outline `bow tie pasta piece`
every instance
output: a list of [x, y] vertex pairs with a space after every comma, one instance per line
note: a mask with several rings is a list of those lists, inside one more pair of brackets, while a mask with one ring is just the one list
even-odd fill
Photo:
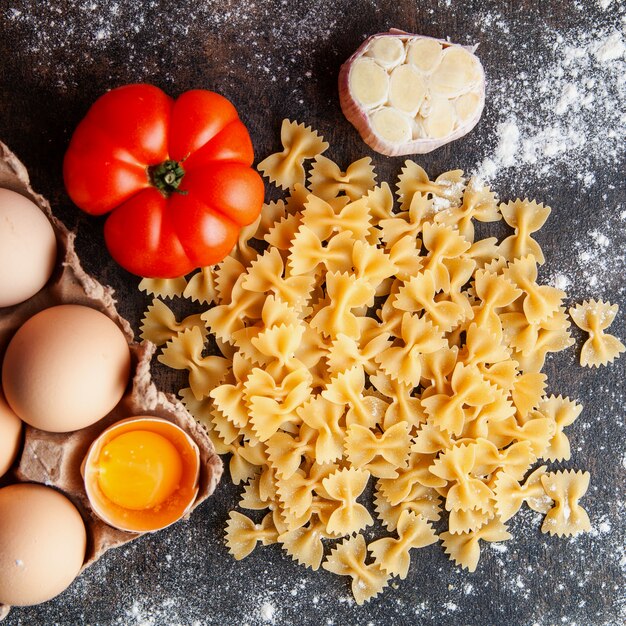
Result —
[[511, 388], [511, 398], [516, 409], [516, 417], [521, 423], [525, 423], [528, 419], [530, 412], [539, 405], [544, 395], [545, 389], [547, 385], [547, 375], [540, 373], [525, 373], [516, 377]]
[[484, 438], [476, 438], [474, 443], [476, 447], [476, 461], [471, 471], [472, 475], [485, 478], [498, 471], [508, 474], [517, 479], [521, 480], [531, 465], [535, 462], [536, 458], [533, 452], [533, 445], [528, 441], [519, 441], [509, 446], [503, 450], [499, 450], [492, 442]]
[[264, 236], [264, 241], [278, 250], [285, 253], [289, 250], [302, 223], [302, 213], [293, 213], [285, 216], [273, 224], [273, 225]]
[[500, 211], [507, 224], [515, 229], [515, 234], [507, 238], [499, 245], [499, 253], [508, 260], [520, 259], [532, 254], [539, 264], [543, 264], [545, 261], [543, 253], [539, 245], [530, 235], [543, 227], [551, 212], [551, 207], [524, 199], [500, 205]]
[[421, 194], [431, 198], [439, 198], [455, 206], [459, 206], [465, 185], [465, 181], [462, 170], [455, 170], [444, 172], [432, 182], [423, 168], [411, 160], [406, 160], [398, 180], [397, 189], [402, 211], [407, 211], [411, 205], [415, 194]]
[[360, 531], [372, 524], [373, 520], [366, 507], [356, 502], [357, 498], [362, 494], [370, 477], [370, 472], [355, 468], [351, 468], [336, 471], [322, 481], [322, 485], [328, 497], [333, 500], [339, 501], [341, 505], [331, 514], [327, 524], [328, 532], [338, 535], [350, 535]]
[[285, 428], [285, 424], [297, 424], [301, 421], [296, 412], [297, 408], [304, 404], [311, 395], [310, 378], [302, 380], [297, 380], [293, 386], [285, 385], [285, 393], [284, 398], [279, 400], [265, 395], [255, 395], [249, 396], [249, 405], [250, 421], [255, 434], [261, 442], [265, 442], [281, 428]]
[[254, 319], [260, 316], [265, 297], [263, 293], [252, 292], [243, 288], [243, 282], [246, 275], [241, 274], [233, 286], [229, 304], [219, 304], [205, 311], [201, 316], [209, 330], [219, 339], [227, 344], [233, 341], [233, 334], [237, 331], [245, 328], [245, 318]]
[[206, 339], [208, 331], [200, 314], [191, 315], [186, 317], [180, 322], [177, 321], [175, 315], [167, 305], [156, 297], [148, 307], [140, 326], [140, 335], [143, 341], [150, 341], [158, 346], [162, 345], [176, 337], [179, 332], [196, 327], [200, 329], [203, 339]]
[[430, 419], [441, 428], [455, 435], [461, 435], [466, 418], [464, 407], [480, 407], [488, 404], [495, 399], [495, 390], [482, 376], [477, 368], [466, 366], [462, 363], [457, 363], [451, 378], [451, 394], [436, 394], [422, 399], [422, 403]]
[[191, 277], [183, 292], [183, 297], [195, 302], [202, 304], [211, 304], [217, 301], [217, 294], [216, 275], [214, 267], [210, 266], [202, 268], [195, 274]]
[[411, 495], [418, 484], [428, 488], [438, 489], [446, 486], [448, 481], [432, 473], [430, 468], [436, 455], [424, 455], [411, 453], [409, 457], [408, 469], [399, 469], [399, 474], [398, 478], [390, 479], [379, 479], [378, 484], [380, 493], [393, 507], [411, 498]]
[[618, 311], [618, 305], [612, 305], [607, 302], [590, 300], [569, 309], [570, 316], [578, 327], [590, 334], [581, 351], [580, 362], [581, 366], [597, 367], [611, 363], [622, 353], [626, 350], [624, 344], [616, 337], [604, 332], [613, 323]]
[[371, 543], [368, 547], [375, 560], [385, 572], [393, 576], [399, 576], [402, 580], [407, 577], [410, 564], [410, 550], [422, 548], [437, 542], [437, 534], [424, 518], [410, 511], [406, 510], [401, 513], [398, 521], [396, 530], [398, 538], [383, 538]]
[[514, 415], [512, 415], [500, 420], [493, 420], [488, 423], [486, 438], [500, 448], [507, 447], [512, 441], [528, 441], [531, 445], [533, 455], [538, 458], [542, 458], [555, 432], [555, 425], [552, 419], [535, 415], [520, 427]]
[[364, 537], [360, 534], [337, 544], [321, 567], [335, 574], [352, 577], [352, 590], [356, 603], [360, 605], [376, 596], [387, 586], [390, 576], [377, 564], [366, 564], [367, 550]]
[[389, 502], [378, 486], [374, 500], [375, 510], [379, 520], [390, 532], [396, 529], [400, 516], [403, 511], [411, 511], [429, 521], [437, 521], [441, 519], [441, 498], [435, 489], [416, 483], [413, 486], [405, 499], [394, 505]]
[[340, 406], [348, 406], [345, 422], [347, 426], [357, 424], [369, 428], [373, 428], [381, 422], [387, 407], [387, 403], [377, 396], [363, 394], [365, 387], [365, 376], [363, 368], [359, 366], [355, 366], [341, 373], [329, 381], [322, 393], [322, 397], [331, 402]]
[[351, 200], [359, 199], [375, 187], [376, 176], [371, 158], [366, 157], [352, 163], [343, 173], [337, 164], [322, 155], [318, 155], [313, 163], [309, 177], [309, 186], [313, 194], [325, 200], [330, 200], [344, 193]]
[[445, 261], [459, 257], [469, 250], [471, 243], [451, 228], [447, 226], [436, 225], [426, 222], [422, 231], [423, 243], [428, 252], [423, 265], [425, 271], [429, 269], [433, 272], [437, 284], [441, 290], [449, 292], [451, 280], [450, 273]]
[[396, 478], [398, 474], [397, 469], [406, 467], [410, 451], [411, 440], [409, 432], [409, 424], [404, 421], [391, 427], [382, 434], [378, 434], [367, 428], [358, 424], [351, 424], [347, 430], [345, 444], [345, 452], [347, 460], [356, 468], [368, 470], [371, 475], [380, 478]]
[[541, 479], [545, 492], [554, 502], [554, 507], [549, 510], [544, 520], [541, 531], [552, 535], [565, 536], [573, 536], [590, 530], [591, 526], [587, 512], [579, 505], [579, 501], [585, 494], [589, 485], [591, 475], [587, 472], [576, 472], [571, 470], [544, 474]]
[[479, 120], [484, 104], [484, 73], [479, 60], [473, 53], [476, 49], [422, 36], [393, 30], [370, 36], [341, 67], [339, 75], [339, 89], [340, 103], [344, 114], [371, 148], [387, 156], [427, 153], [469, 132]]
[[440, 330], [445, 333], [451, 331], [463, 317], [463, 310], [461, 306], [451, 301], [442, 300], [438, 301], [435, 296], [438, 290], [434, 273], [429, 269], [413, 277], [401, 287], [393, 302], [393, 306], [402, 311], [415, 312], [425, 311], [425, 318], [429, 320]]
[[466, 332], [466, 343], [459, 355], [459, 360], [467, 366], [477, 366], [481, 364], [491, 364], [503, 362], [510, 358], [510, 350], [499, 342], [497, 337], [491, 334], [488, 328], [483, 328], [472, 322]]
[[453, 447], [454, 441], [449, 433], [431, 422], [427, 421], [420, 428], [415, 437], [411, 450], [414, 452], [425, 455], [434, 454], [447, 450]]
[[493, 496], [493, 492], [481, 480], [470, 475], [476, 464], [477, 443], [470, 444], [458, 444], [443, 453], [434, 463], [430, 469], [431, 473], [452, 484], [447, 494], [445, 508], [449, 511], [484, 509], [489, 503]]
[[174, 369], [183, 369], [189, 371], [189, 381], [190, 387], [196, 399], [200, 400], [204, 397], [225, 378], [231, 364], [228, 359], [216, 356], [210, 356], [202, 357], [205, 341], [203, 334], [197, 325], [180, 333], [168, 342], [158, 358], [159, 362]]
[[279, 541], [286, 552], [298, 563], [313, 570], [318, 570], [324, 557], [324, 545], [321, 539], [330, 536], [326, 531], [326, 524], [318, 519], [309, 521], [307, 525], [285, 533], [279, 536]]
[[394, 198], [392, 190], [387, 182], [382, 182], [381, 184], [368, 191], [366, 195], [371, 221], [373, 226], [380, 226], [380, 220], [392, 218], [394, 214]]
[[277, 475], [284, 478], [290, 478], [299, 468], [302, 462], [303, 458], [310, 457], [314, 449], [314, 442], [316, 435], [315, 430], [303, 424], [299, 429], [297, 436], [293, 436], [285, 432], [278, 432], [273, 435], [265, 442], [268, 458]]
[[415, 387], [419, 384], [421, 373], [421, 354], [427, 354], [445, 347], [447, 343], [440, 330], [435, 327], [430, 321], [418, 317], [407, 312], [403, 314], [399, 340], [400, 338], [404, 345], [392, 346], [380, 353], [375, 359], [387, 375], [401, 383], [408, 384]]
[[233, 294], [236, 298], [240, 295], [235, 289], [236, 285], [240, 290], [241, 286], [238, 281], [243, 273], [245, 273], [245, 268], [243, 264], [233, 257], [227, 256], [215, 269], [215, 279], [216, 303], [221, 305], [233, 303]]
[[443, 541], [444, 550], [454, 562], [461, 567], [471, 572], [476, 570], [480, 556], [480, 540], [490, 542], [499, 542], [508, 540], [512, 538], [505, 525], [498, 518], [494, 518], [478, 529], [466, 533], [454, 534], [447, 532], [441, 533], [440, 537]]
[[410, 430], [422, 423], [426, 420], [426, 416], [421, 405], [420, 399], [411, 395], [413, 389], [410, 385], [401, 383], [381, 373], [377, 373], [374, 375], [370, 374], [370, 383], [384, 396], [391, 401], [386, 409], [382, 426], [385, 431], [398, 424], [406, 423]]
[[503, 218], [498, 207], [496, 194], [488, 187], [481, 184], [476, 178], [471, 178], [464, 191], [462, 204], [458, 207], [451, 202], [449, 207], [442, 207], [434, 216], [434, 221], [457, 229], [464, 238], [473, 243], [474, 239], [474, 228], [473, 219], [482, 222], [494, 222]]
[[568, 438], [563, 431], [565, 427], [570, 425], [575, 421], [582, 411], [583, 407], [578, 403], [560, 395], [556, 397], [552, 395], [543, 400], [538, 406], [534, 416], [547, 418], [554, 422], [554, 434], [550, 440], [547, 449], [543, 452], [542, 457], [547, 460], [556, 461], [569, 460], [571, 456], [570, 445]]
[[513, 261], [504, 272], [504, 276], [512, 282], [525, 293], [523, 304], [523, 311], [529, 323], [536, 324], [546, 320], [558, 311], [566, 294], [561, 290], [545, 285], [537, 285], [538, 272], [535, 258], [532, 254]]
[[311, 326], [326, 336], [336, 338], [340, 333], [352, 338], [358, 338], [360, 334], [357, 318], [352, 309], [373, 304], [375, 290], [370, 283], [351, 274], [342, 274], [334, 272], [326, 275], [326, 284], [328, 300], [328, 304], [319, 310], [311, 320]]
[[252, 263], [242, 283], [242, 287], [248, 291], [263, 294], [269, 292], [273, 293], [295, 309], [300, 310], [304, 306], [313, 287], [314, 277], [306, 276], [284, 276], [284, 263], [279, 251], [275, 248], [272, 248]]
[[435, 212], [433, 200], [425, 194], [415, 193], [412, 198], [408, 210], [393, 215], [380, 220], [379, 225], [381, 230], [380, 237], [386, 244], [389, 249], [402, 238], [406, 236], [416, 239], [421, 233], [425, 221], [433, 216]]
[[344, 404], [334, 404], [322, 396], [315, 396], [296, 410], [304, 424], [318, 432], [315, 444], [315, 459], [321, 463], [331, 463], [340, 459], [343, 455], [345, 428], [341, 423], [345, 410]]
[[305, 160], [312, 159], [325, 151], [329, 146], [318, 133], [303, 124], [284, 120], [281, 127], [281, 140], [283, 147], [283, 151], [269, 156], [258, 165], [258, 170], [272, 182], [282, 189], [291, 189], [298, 183], [304, 185], [306, 179], [303, 164]]
[[226, 544], [229, 551], [236, 560], [241, 560], [251, 553], [259, 542], [263, 545], [269, 545], [277, 542], [278, 538], [278, 534], [273, 522], [271, 514], [266, 515], [261, 524], [256, 524], [250, 519], [244, 515], [232, 510], [226, 528]]
[[177, 278], [166, 279], [150, 278], [142, 278], [139, 284], [139, 290], [143, 291], [150, 295], [163, 298], [171, 298], [182, 295], [187, 285], [187, 281], [184, 276]]
[[291, 517], [292, 521], [300, 517], [306, 517], [302, 523], [292, 525], [296, 527], [304, 525], [308, 520], [314, 501], [316, 492], [322, 489], [322, 481], [337, 470], [338, 466], [331, 463], [323, 464], [315, 462], [307, 471], [301, 468], [288, 478], [276, 477], [276, 488], [281, 503], [285, 510]]
[[337, 209], [331, 204], [313, 195], [308, 195], [302, 215], [302, 223], [314, 232], [322, 241], [326, 241], [335, 233], [350, 232], [355, 240], [366, 240], [369, 234], [371, 226], [367, 198], [360, 198]]
[[541, 480], [546, 472], [546, 466], [540, 466], [522, 483], [506, 472], [499, 473], [495, 481], [494, 491], [495, 495], [495, 507], [501, 521], [506, 522], [516, 514], [525, 501], [532, 510], [546, 513], [551, 507], [552, 500], [546, 496]]

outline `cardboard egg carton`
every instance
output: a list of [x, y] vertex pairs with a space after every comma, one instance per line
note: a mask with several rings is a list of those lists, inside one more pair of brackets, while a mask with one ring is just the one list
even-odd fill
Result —
[[[43, 211], [52, 223], [57, 238], [58, 258], [54, 273], [44, 288], [29, 300], [11, 307], [0, 308], [0, 362], [13, 335], [26, 320], [43, 309], [60, 304], [78, 304], [95, 308], [110, 317], [124, 333], [131, 350], [131, 378], [124, 397], [110, 413], [92, 426], [70, 433], [49, 433], [25, 425], [24, 443], [21, 454], [13, 470], [0, 480], [0, 486], [17, 482], [37, 482], [58, 489], [72, 501], [82, 514], [87, 529], [88, 543], [83, 569], [94, 563], [108, 550], [136, 539], [140, 534], [121, 531], [109, 526], [94, 515], [87, 498], [80, 469], [89, 447], [101, 432], [120, 419], [132, 416], [149, 415], [164, 418], [176, 424], [188, 433], [199, 447], [201, 460], [199, 491], [191, 511], [212, 494], [221, 476], [223, 467], [205, 430], [193, 418], [173, 395], [159, 391], [152, 380], [149, 364], [156, 348], [152, 343], [136, 343], [130, 324], [116, 310], [113, 289], [103, 285], [84, 271], [74, 248], [75, 234], [70, 231], [53, 215], [48, 201], [32, 189], [26, 168], [4, 143], [0, 142], [0, 187], [8, 188], [29, 198]], [[0, 619], [7, 615], [9, 607], [0, 605]]]

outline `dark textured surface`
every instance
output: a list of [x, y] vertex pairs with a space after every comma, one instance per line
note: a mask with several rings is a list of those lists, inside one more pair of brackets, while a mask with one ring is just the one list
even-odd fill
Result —
[[[320, 130], [331, 145], [329, 156], [344, 165], [363, 155], [373, 156], [380, 179], [392, 182], [403, 162], [371, 153], [340, 113], [335, 85], [339, 66], [368, 34], [395, 27], [465, 43], [481, 42], [480, 55], [492, 84], [523, 67], [531, 74], [530, 86], [521, 84], [511, 96], [533, 108], [532, 76], [541, 75], [543, 52], [549, 57], [545, 29], [571, 30], [621, 27], [617, 11], [601, 11], [597, 2], [470, 2], [458, 1], [318, 2], [274, 0], [241, 6], [236, 2], [95, 1], [67, 2], [0, 2], [0, 136], [28, 166], [34, 188], [47, 196], [60, 219], [78, 231], [77, 247], [87, 270], [117, 290], [120, 311], [137, 327], [149, 298], [137, 291], [137, 280], [117, 267], [108, 257], [102, 240], [102, 220], [87, 218], [74, 208], [63, 191], [60, 163], [71, 133], [94, 99], [108, 88], [134, 81], [153, 82], [175, 95], [191, 87], [214, 88], [233, 100], [251, 131], [258, 156], [276, 149], [281, 118], [304, 120]], [[499, 550], [486, 547], [475, 575], [456, 569], [437, 545], [415, 552], [409, 576], [363, 608], [353, 605], [346, 582], [324, 571], [307, 572], [274, 546], [259, 549], [243, 562], [234, 562], [223, 545], [223, 525], [239, 491], [225, 479], [215, 496], [188, 521], [107, 555], [58, 598], [42, 606], [13, 610], [5, 624], [321, 624], [574, 624], [594, 626], [624, 623], [624, 497], [625, 359], [599, 371], [581, 368], [576, 364], [583, 334], [574, 331], [578, 346], [548, 360], [549, 392], [578, 398], [585, 406], [582, 416], [569, 430], [573, 458], [560, 466], [592, 471], [591, 488], [584, 501], [595, 530], [589, 535], [563, 541], [540, 534], [540, 516], [523, 512], [509, 524], [514, 538]], [[613, 331], [624, 340], [624, 275], [625, 221], [617, 216], [625, 207], [624, 160], [594, 159], [593, 152], [585, 162], [596, 181], [583, 187], [564, 159], [546, 177], [527, 164], [507, 170], [495, 186], [503, 200], [526, 194], [553, 206], [553, 215], [538, 237], [546, 256], [545, 277], [554, 277], [563, 269], [571, 281], [568, 305], [596, 295], [622, 305]], [[490, 86], [485, 114], [477, 129], [466, 138], [417, 160], [433, 175], [450, 168], [472, 169], [495, 146], [498, 95]], [[573, 261], [591, 230], [610, 237], [602, 265], [596, 256], [581, 264]], [[180, 379], [162, 367], [155, 372], [164, 389], [175, 390]], [[597, 263], [598, 285], [589, 284], [589, 264]], [[494, 13], [508, 25], [505, 32], [489, 19]], [[501, 225], [478, 232], [503, 233]], [[525, 44], [523, 55], [513, 52]]]

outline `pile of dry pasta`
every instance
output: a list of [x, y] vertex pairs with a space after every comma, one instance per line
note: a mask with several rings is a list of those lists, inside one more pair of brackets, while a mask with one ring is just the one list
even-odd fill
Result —
[[[589, 484], [589, 473], [549, 470], [538, 462], [570, 459], [570, 447], [564, 429], [579, 416], [582, 406], [566, 397], [545, 395], [546, 375], [541, 372], [546, 355], [573, 345], [563, 291], [537, 283], [537, 269], [545, 260], [532, 234], [543, 226], [551, 209], [528, 199], [500, 204], [492, 190], [454, 170], [431, 181], [420, 166], [408, 160], [398, 181], [399, 211], [387, 183], [376, 185], [370, 158], [356, 161], [345, 172], [321, 154], [328, 146], [312, 129], [285, 120], [281, 135], [284, 150], [267, 158], [258, 168], [289, 195], [265, 206], [258, 221], [244, 231], [236, 248], [218, 267], [203, 269], [188, 280], [142, 281], [141, 288], [161, 297], [180, 295], [202, 304], [205, 311], [178, 322], [163, 300], [155, 299], [143, 319], [142, 338], [165, 345], [158, 359], [169, 367], [189, 370], [189, 387], [179, 391], [185, 405], [208, 429], [219, 454], [230, 454], [231, 479], [244, 487], [239, 507], [247, 512], [232, 511], [226, 529], [227, 548], [239, 560], [260, 544], [278, 543], [299, 564], [351, 577], [353, 594], [359, 605], [378, 594], [394, 576], [406, 578], [413, 549], [440, 541], [452, 561], [473, 572], [477, 567], [481, 543], [510, 539], [505, 523], [524, 505], [546, 514], [542, 530], [562, 537], [590, 529], [589, 517], [579, 503]], [[618, 307], [592, 300], [569, 310], [573, 321], [591, 334], [580, 357], [583, 365], [607, 364], [625, 349], [618, 339], [604, 332], [615, 316]], [[508, 238], [475, 240], [473, 221], [490, 222], [502, 219], [514, 230]], [[374, 513], [391, 534], [367, 545], [362, 531], [373, 523]], [[375, 487], [375, 511], [358, 500], [371, 481]], [[208, 331], [214, 336], [223, 356], [204, 356]], [[437, 535], [431, 523], [446, 517], [448, 530]], [[249, 244], [251, 238], [268, 245], [262, 253]], [[308, 178], [303, 165], [314, 158]]]

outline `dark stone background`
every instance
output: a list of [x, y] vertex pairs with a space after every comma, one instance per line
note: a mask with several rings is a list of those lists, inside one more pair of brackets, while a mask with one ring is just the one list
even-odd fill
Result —
[[[0, 1], [0, 136], [29, 168], [34, 188], [48, 197], [57, 215], [78, 232], [78, 251], [87, 270], [116, 289], [121, 311], [137, 329], [149, 298], [137, 290], [137, 279], [114, 265], [103, 246], [102, 221], [81, 215], [64, 193], [60, 164], [72, 131], [94, 100], [107, 89], [133, 81], [153, 82], [174, 95], [195, 87], [214, 88], [233, 100], [251, 131], [258, 156], [276, 150], [282, 117], [304, 121], [320, 130], [331, 145], [328, 155], [345, 165], [364, 154], [373, 156], [380, 179], [392, 182], [403, 162], [370, 152], [340, 113], [336, 85], [337, 69], [367, 35], [394, 27], [465, 43], [482, 42], [479, 53], [489, 77], [497, 78], [519, 70], [520, 62], [541, 70], [535, 54], [544, 28], [570, 29], [609, 23], [619, 28], [623, 13], [601, 11], [596, 1], [386, 1], [380, 2], [277, 0], [240, 3], [229, 1], [4, 1]], [[577, 347], [548, 360], [549, 392], [578, 398], [586, 407], [580, 419], [569, 429], [573, 458], [559, 467], [591, 470], [592, 486], [584, 501], [595, 529], [589, 536], [559, 540], [539, 533], [541, 517], [526, 510], [509, 524], [515, 539], [504, 544], [505, 551], [486, 547], [475, 575], [454, 567], [438, 545], [413, 553], [410, 575], [363, 608], [354, 606], [346, 581], [324, 571], [310, 572], [295, 564], [275, 546], [259, 549], [243, 562], [234, 562], [223, 545], [223, 525], [239, 491], [226, 478], [214, 496], [187, 521], [106, 555], [58, 598], [38, 607], [14, 609], [5, 624], [188, 624], [415, 624], [608, 625], [624, 623], [624, 495], [625, 359], [600, 370], [583, 369], [576, 364], [583, 334], [574, 329]], [[569, 266], [571, 303], [599, 294], [623, 307], [613, 331], [625, 339], [623, 271], [604, 274], [594, 290], [570, 262], [579, 233], [613, 224], [608, 255], [624, 255], [624, 222], [608, 221], [608, 212], [625, 201], [624, 158], [592, 167], [597, 182], [589, 189], [555, 170], [549, 178], [534, 176], [531, 166], [505, 173], [496, 186], [502, 198], [531, 195], [553, 207], [553, 215], [538, 237], [546, 255], [548, 273]], [[495, 142], [496, 114], [488, 91], [487, 107], [479, 127], [467, 137], [418, 160], [432, 176], [451, 168], [471, 168]], [[511, 25], [505, 46], [499, 32], [478, 19], [495, 11]], [[154, 375], [165, 390], [176, 391], [182, 379], [158, 366]], [[521, 89], [516, 95], [533, 107], [533, 94]], [[513, 55], [515, 46], [526, 45], [525, 55]], [[276, 609], [270, 621], [267, 605]]]

